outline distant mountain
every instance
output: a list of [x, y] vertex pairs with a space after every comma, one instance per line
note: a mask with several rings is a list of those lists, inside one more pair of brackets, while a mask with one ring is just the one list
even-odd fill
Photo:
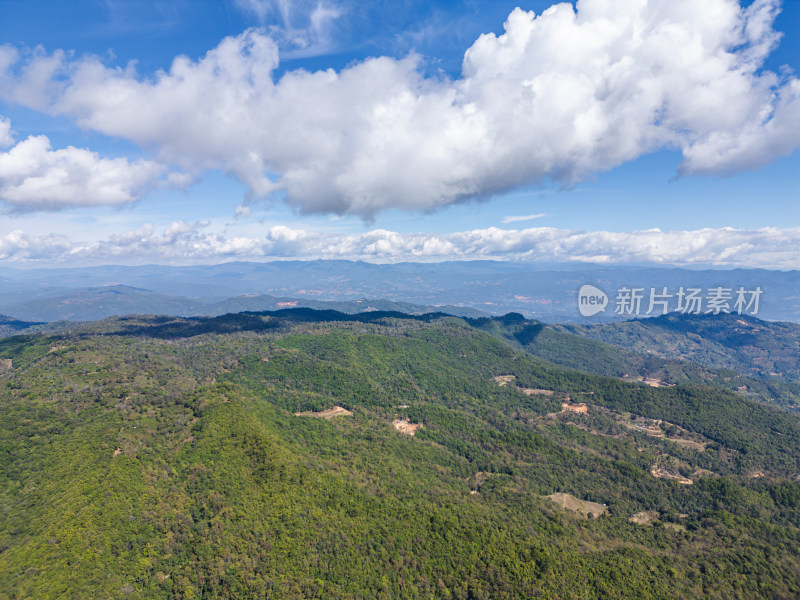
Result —
[[0, 337], [4, 337], [16, 334], [24, 330], [42, 324], [37, 322], [31, 322], [21, 321], [4, 315], [0, 315]]
[[232, 298], [209, 305], [207, 315], [217, 315], [248, 311], [256, 312], [278, 310], [285, 308], [309, 308], [323, 310], [333, 310], [348, 314], [377, 311], [396, 312], [413, 315], [438, 312], [456, 316], [476, 318], [488, 316], [485, 312], [469, 307], [448, 305], [426, 306], [411, 303], [377, 299], [373, 300], [364, 298], [348, 301], [342, 300], [338, 301], [334, 300], [329, 301], [279, 297], [267, 295], [251, 295]]
[[[6, 278], [0, 293], [0, 311], [17, 316], [5, 307], [12, 305], [24, 305], [33, 299], [60, 296], [71, 290], [122, 285], [148, 290], [152, 293], [213, 302], [246, 295], [259, 295], [311, 301], [353, 301], [362, 298], [378, 298], [424, 306], [470, 307], [495, 315], [514, 311], [543, 321], [593, 323], [625, 320], [637, 315], [617, 314], [615, 303], [618, 291], [625, 287], [659, 291], [665, 288], [674, 295], [682, 287], [710, 288], [716, 286], [733, 289], [762, 290], [757, 316], [764, 319], [800, 322], [800, 272], [756, 269], [702, 270], [668, 267], [627, 267], [580, 264], [537, 264], [491, 261], [379, 264], [337, 260], [321, 261], [278, 261], [262, 263], [237, 262], [204, 266], [109, 266], [23, 270], [0, 267], [0, 277]], [[577, 292], [583, 284], [592, 284], [608, 294], [610, 304], [605, 311], [589, 319], [581, 317], [577, 309]], [[640, 308], [643, 317], [650, 307], [645, 299]]]
[[788, 381], [800, 381], [800, 324], [784, 322], [769, 322], [752, 317], [729, 314], [711, 315], [686, 315], [670, 314], [654, 318], [633, 320], [619, 323], [586, 326], [566, 325], [556, 329], [576, 334], [639, 353], [650, 353], [672, 359], [690, 360], [708, 367], [730, 369], [746, 375], [767, 379], [784, 379]]
[[10, 304], [0, 304], [3, 311], [20, 319], [28, 319], [42, 322], [63, 321], [87, 321], [122, 315], [137, 314], [188, 316], [211, 316], [248, 311], [265, 311], [285, 308], [302, 307], [353, 313], [369, 311], [393, 311], [410, 314], [421, 314], [433, 312], [445, 312], [456, 316], [477, 317], [486, 316], [487, 313], [467, 307], [451, 306], [425, 306], [404, 302], [365, 299], [329, 301], [303, 298], [292, 298], [258, 294], [247, 295], [224, 299], [192, 298], [157, 293], [150, 290], [123, 285], [112, 285], [100, 287], [78, 289], [55, 295], [45, 295]]
[[115, 315], [136, 314], [170, 314], [183, 315], [202, 314], [202, 307], [206, 306], [205, 302], [187, 298], [154, 293], [148, 290], [122, 285], [112, 285], [103, 287], [72, 290], [65, 294], [34, 298], [25, 301], [3, 306], [3, 311], [18, 318], [42, 321], [68, 320], [72, 321], [95, 320]]

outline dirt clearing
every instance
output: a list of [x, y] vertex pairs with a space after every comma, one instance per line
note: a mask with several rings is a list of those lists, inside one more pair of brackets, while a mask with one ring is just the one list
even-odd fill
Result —
[[606, 513], [608, 509], [605, 505], [593, 502], [583, 500], [579, 500], [570, 494], [562, 493], [557, 493], [545, 497], [562, 508], [580, 515], [585, 518], [597, 518]]
[[683, 485], [692, 485], [694, 481], [678, 473], [671, 472], [663, 468], [654, 465], [651, 469], [651, 473], [654, 477], [664, 479], [672, 479]]
[[407, 435], [414, 436], [417, 430], [423, 427], [423, 424], [412, 423], [405, 419], [397, 419], [392, 422], [393, 427], [399, 432]]
[[294, 416], [301, 416], [319, 418], [329, 420], [335, 417], [342, 416], [351, 416], [353, 413], [339, 406], [319, 412], [309, 411], [294, 413]]
[[518, 389], [523, 393], [529, 396], [536, 395], [541, 395], [549, 397], [553, 396], [555, 392], [553, 390], [530, 388], [523, 388], [519, 387]]
[[628, 519], [632, 523], [640, 525], [650, 526], [659, 519], [660, 515], [659, 511], [643, 511], [634, 514], [634, 515]]

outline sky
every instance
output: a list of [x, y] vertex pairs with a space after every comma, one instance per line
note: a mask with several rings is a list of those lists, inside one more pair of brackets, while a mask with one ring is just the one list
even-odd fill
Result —
[[104, 264], [208, 264], [234, 260], [349, 259], [383, 262], [479, 259], [800, 269], [800, 0], [583, 0], [573, 4], [551, 2], [372, 0], [0, 0], [0, 264], [23, 267]]

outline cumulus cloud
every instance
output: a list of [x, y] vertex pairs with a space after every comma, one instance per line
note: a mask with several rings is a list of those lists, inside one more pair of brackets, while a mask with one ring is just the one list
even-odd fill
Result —
[[377, 229], [358, 234], [342, 234], [304, 230], [281, 225], [272, 226], [261, 236], [239, 235], [209, 231], [210, 224], [178, 221], [160, 230], [150, 223], [96, 242], [82, 243], [59, 236], [31, 236], [17, 230], [0, 238], [0, 258], [13, 261], [80, 262], [141, 262], [204, 263], [235, 259], [341, 259], [383, 262], [462, 260], [497, 260], [535, 262], [584, 262], [602, 264], [658, 264], [757, 267], [800, 269], [800, 229], [765, 228], [754, 230], [723, 228], [665, 232], [656, 229], [631, 232], [588, 232], [544, 227], [521, 229], [488, 228], [445, 234], [413, 234]]
[[[4, 152], [0, 152], [0, 201], [12, 210], [20, 212], [42, 210], [52, 210], [80, 206], [117, 206], [133, 203], [150, 188], [157, 185], [182, 186], [188, 183], [181, 174], [173, 173], [162, 179], [167, 167], [154, 162], [142, 160], [131, 162], [124, 158], [105, 158], [92, 151], [71, 146], [61, 149], [53, 149], [50, 140], [45, 136], [30, 136]], [[9, 122], [0, 119], [0, 147], [13, 144]]]
[[73, 244], [65, 236], [55, 235], [30, 235], [21, 230], [15, 230], [5, 234], [0, 234], [0, 260], [23, 263], [27, 262], [46, 261], [57, 262], [70, 250]]
[[[672, 0], [666, 3], [641, 0], [581, 0], [575, 5], [558, 3], [539, 15], [516, 8], [508, 17], [503, 35], [483, 34], [465, 53], [461, 76], [454, 80], [425, 77], [417, 57], [369, 59], [338, 72], [294, 70], [277, 77], [279, 46], [264, 30], [251, 30], [224, 40], [199, 60], [177, 57], [169, 70], [144, 78], [132, 64], [122, 68], [107, 67], [97, 58], [0, 49], [0, 97], [77, 120], [81, 126], [134, 141], [189, 171], [221, 168], [250, 186], [250, 201], [272, 195], [285, 198], [302, 213], [358, 214], [368, 219], [386, 209], [431, 210], [450, 204], [500, 193], [526, 183], [550, 179], [569, 185], [659, 149], [674, 148], [683, 152], [682, 174], [722, 174], [759, 167], [800, 147], [800, 82], [794, 75], [763, 70], [763, 62], [780, 40], [773, 26], [780, 0], [755, 0], [745, 8], [736, 0]], [[241, 0], [255, 10], [289, 9], [285, 1]]]

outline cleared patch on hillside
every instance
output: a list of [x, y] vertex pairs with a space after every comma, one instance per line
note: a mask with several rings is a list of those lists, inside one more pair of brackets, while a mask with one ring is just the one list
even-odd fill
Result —
[[527, 388], [517, 387], [521, 392], [529, 396], [537, 395], [541, 395], [549, 397], [553, 396], [555, 392], [552, 390], [531, 388]]
[[574, 513], [584, 518], [598, 518], [606, 513], [608, 509], [605, 505], [593, 502], [578, 499], [571, 495], [566, 493], [556, 493], [544, 497], [564, 509]]
[[680, 446], [701, 452], [706, 449], [708, 442], [701, 441], [702, 437], [672, 423], [658, 419], [648, 419], [627, 413], [618, 413], [610, 411], [615, 414], [619, 424], [629, 429], [654, 437], [668, 440]]
[[392, 422], [393, 427], [399, 432], [407, 435], [414, 436], [417, 430], [423, 427], [423, 425], [418, 423], [412, 423], [406, 419], [397, 419]]
[[[514, 386], [518, 391], [528, 396], [539, 396], [552, 397], [557, 394], [566, 402], [570, 403], [570, 395], [562, 392], [556, 392], [555, 390], [535, 388], [527, 388], [516, 385], [518, 386]], [[516, 379], [516, 375], [499, 375], [492, 378], [501, 388], [513, 383]]]
[[499, 386], [502, 387], [514, 381], [517, 378], [513, 375], [502, 375], [493, 377], [493, 380], [498, 383]]
[[344, 416], [351, 416], [353, 413], [339, 406], [333, 406], [335, 407], [318, 412], [309, 411], [294, 413], [294, 416], [308, 417], [321, 418], [329, 420], [335, 417]]
[[628, 519], [632, 523], [640, 525], [650, 526], [659, 519], [660, 515], [659, 511], [642, 511], [634, 514], [634, 515]]
[[678, 473], [670, 471], [665, 468], [654, 465], [651, 469], [651, 473], [654, 477], [662, 479], [672, 479], [683, 485], [691, 485], [694, 483], [692, 479], [686, 477]]

